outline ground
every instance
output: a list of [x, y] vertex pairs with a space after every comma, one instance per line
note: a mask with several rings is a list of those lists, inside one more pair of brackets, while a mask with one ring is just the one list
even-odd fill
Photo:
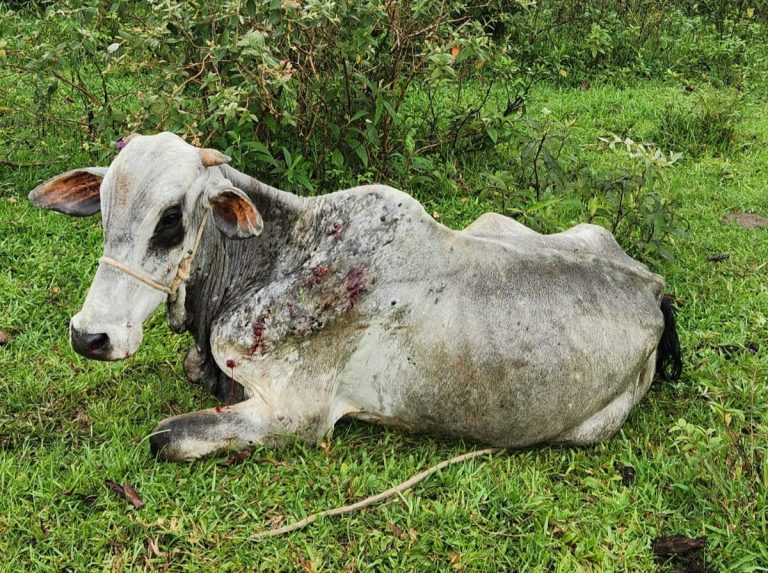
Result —
[[[100, 219], [74, 219], [33, 208], [25, 194], [43, 179], [88, 160], [83, 152], [52, 136], [42, 136], [31, 148], [51, 153], [22, 160], [42, 163], [41, 167], [0, 166], [0, 444], [0, 571], [184, 570], [209, 571], [509, 570], [514, 571], [664, 571], [705, 565], [712, 571], [768, 571], [767, 475], [768, 423], [767, 228], [746, 228], [723, 218], [734, 212], [768, 214], [768, 124], [764, 99], [756, 96], [745, 102], [737, 147], [723, 156], [686, 157], [666, 171], [665, 189], [680, 198], [688, 231], [670, 246], [676, 260], [655, 265], [675, 299], [686, 370], [678, 383], [657, 382], [616, 437], [592, 448], [538, 448], [479, 459], [446, 469], [386, 505], [335, 519], [326, 519], [290, 536], [251, 542], [251, 534], [378, 492], [437, 462], [478, 446], [408, 434], [359, 423], [343, 423], [324, 447], [255, 448], [246, 456], [220, 457], [190, 464], [159, 463], [150, 457], [146, 436], [166, 416], [215, 405], [212, 398], [183, 380], [182, 360], [190, 339], [171, 334], [161, 311], [149, 322], [141, 351], [129, 361], [112, 364], [88, 362], [69, 349], [66, 324], [83, 299], [101, 251]], [[560, 117], [576, 117], [575, 136], [598, 156], [597, 136], [630, 131], [636, 140], [652, 135], [660, 106], [684, 95], [683, 87], [672, 82], [627, 88], [592, 86], [588, 90], [537, 87], [528, 106], [532, 113], [545, 108]], [[472, 186], [450, 196], [427, 200], [427, 208], [453, 227], [463, 226], [489, 206]], [[654, 558], [653, 541], [671, 535], [706, 539], [706, 547], [697, 559], [667, 565]], [[105, 485], [105, 480], [132, 485], [145, 505], [138, 509]], [[6, 123], [0, 142], [0, 157], [6, 156], [15, 135]]]

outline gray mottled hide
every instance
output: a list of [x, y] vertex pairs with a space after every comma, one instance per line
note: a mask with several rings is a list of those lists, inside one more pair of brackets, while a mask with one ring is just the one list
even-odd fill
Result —
[[209, 386], [222, 387], [230, 376], [245, 388], [246, 402], [216, 411], [168, 420], [158, 429], [169, 431], [155, 442], [170, 458], [189, 458], [223, 448], [295, 437], [315, 442], [330, 432], [338, 418], [350, 416], [413, 430], [456, 436], [507, 447], [521, 447], [542, 442], [588, 444], [609, 437], [620, 427], [632, 406], [645, 394], [653, 378], [655, 351], [664, 325], [659, 307], [664, 281], [625, 255], [605, 229], [584, 225], [558, 235], [542, 236], [501, 215], [486, 214], [463, 232], [453, 232], [435, 222], [412, 197], [388, 187], [370, 185], [300, 202], [225, 167], [222, 174], [246, 191], [262, 213], [266, 226], [262, 236], [237, 244], [209, 232], [197, 274], [188, 287], [187, 312], [205, 364], [212, 378]]
[[[607, 230], [585, 224], [556, 235], [542, 236], [506, 217], [487, 213], [463, 231], [452, 231], [436, 222], [409, 195], [385, 186], [365, 186], [305, 200], [267, 186], [227, 166], [209, 168], [211, 181], [224, 180], [247, 194], [265, 222], [260, 236], [238, 241], [226, 238], [213, 224], [206, 228], [181, 309], [169, 305], [177, 330], [189, 329], [197, 342], [184, 363], [189, 375], [218, 395], [235, 401], [242, 386], [245, 401], [164, 420], [151, 439], [153, 450], [168, 459], [189, 459], [225, 449], [296, 439], [317, 441], [331, 432], [336, 421], [346, 415], [411, 430], [459, 437], [499, 446], [516, 448], [540, 443], [591, 444], [613, 435], [650, 386], [664, 321], [660, 309], [664, 280], [625, 255]], [[142, 138], [128, 146], [156, 146], [156, 136]], [[186, 202], [197, 205], [189, 220], [199, 221], [201, 207], [189, 196]]]

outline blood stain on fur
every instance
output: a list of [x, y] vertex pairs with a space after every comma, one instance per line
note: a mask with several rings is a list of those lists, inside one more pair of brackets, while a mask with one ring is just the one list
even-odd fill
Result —
[[351, 310], [354, 308], [358, 301], [360, 294], [367, 290], [366, 277], [366, 269], [362, 266], [355, 266], [349, 273], [344, 280], [344, 287], [346, 291], [346, 295], [348, 306], [347, 310]]
[[266, 354], [267, 350], [265, 337], [266, 331], [266, 320], [268, 316], [268, 312], [265, 312], [252, 327], [253, 339], [253, 343], [250, 350], [250, 354], [253, 355], [257, 353], [261, 355]]

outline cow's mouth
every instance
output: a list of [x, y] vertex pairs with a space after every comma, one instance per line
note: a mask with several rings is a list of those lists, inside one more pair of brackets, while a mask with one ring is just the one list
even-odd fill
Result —
[[84, 325], [84, 321], [79, 319], [80, 314], [72, 319], [70, 326], [70, 342], [73, 350], [89, 360], [108, 361], [120, 361], [132, 356], [141, 344], [142, 333], [141, 329], [131, 328], [121, 329], [110, 326], [92, 326]]
[[111, 356], [112, 346], [109, 336], [105, 333], [88, 333], [80, 331], [72, 325], [70, 331], [70, 336], [72, 348], [79, 354], [89, 359], [105, 361], [114, 360]]

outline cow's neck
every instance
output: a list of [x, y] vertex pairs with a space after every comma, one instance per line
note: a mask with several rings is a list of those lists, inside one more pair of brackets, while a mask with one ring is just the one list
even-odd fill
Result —
[[[249, 292], [254, 291], [269, 283], [278, 271], [276, 265], [291, 265], [290, 261], [286, 260], [289, 254], [300, 257], [303, 250], [301, 245], [295, 244], [298, 236], [294, 231], [299, 221], [307, 212], [307, 200], [269, 186], [228, 166], [222, 166], [222, 173], [233, 185], [246, 193], [259, 211], [264, 222], [263, 232], [257, 237], [243, 240], [228, 239], [213, 225], [207, 225], [192, 275], [186, 286], [185, 312], [186, 317], [184, 326], [193, 336], [202, 353], [204, 373], [211, 377], [220, 376], [209, 354], [210, 333], [214, 320]], [[231, 397], [221, 395], [221, 389], [211, 388], [222, 399], [231, 401]]]

